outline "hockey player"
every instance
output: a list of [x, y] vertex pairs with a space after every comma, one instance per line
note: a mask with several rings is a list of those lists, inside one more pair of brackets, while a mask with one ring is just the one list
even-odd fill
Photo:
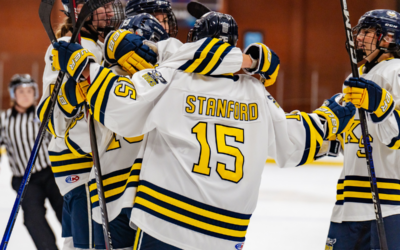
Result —
[[125, 10], [128, 17], [137, 15], [138, 14], [147, 13], [152, 15], [159, 21], [170, 37], [176, 37], [178, 32], [178, 28], [177, 21], [172, 9], [170, 2], [166, 0], [130, 0], [127, 4]]
[[[91, 249], [93, 246], [93, 232], [92, 225], [88, 183], [89, 179], [89, 174], [93, 164], [89, 151], [78, 147], [76, 141], [71, 140], [77, 130], [81, 129], [87, 131], [88, 127], [82, 109], [83, 99], [74, 99], [75, 103], [67, 102], [65, 97], [68, 93], [68, 86], [75, 83], [77, 79], [69, 78], [62, 86], [58, 99], [48, 126], [48, 130], [52, 133], [54, 137], [51, 142], [49, 148], [50, 159], [52, 163], [52, 168], [56, 181], [61, 193], [64, 197], [64, 204], [62, 220], [63, 229], [62, 236], [66, 239], [64, 243], [64, 249]], [[118, 26], [120, 21], [122, 21], [123, 11], [121, 3], [117, 0], [102, 7], [93, 12], [89, 20], [85, 23], [81, 33], [81, 42], [84, 47], [90, 49], [96, 58], [95, 60], [100, 63], [102, 59], [102, 49], [104, 38], [108, 31]], [[56, 80], [59, 71], [54, 69], [51, 54], [52, 46], [50, 46], [47, 51], [45, 58], [46, 65], [43, 77], [44, 91], [37, 112], [40, 119], [42, 120], [45, 111], [49, 102], [52, 87]], [[69, 41], [70, 37], [66, 36], [72, 30], [71, 21], [68, 17], [57, 33], [57, 37], [63, 41]], [[78, 12], [87, 0], [76, 0]], [[66, 15], [69, 16], [70, 11], [68, 7], [68, 0], [63, 0]], [[88, 82], [80, 82], [82, 89], [88, 86]], [[73, 126], [74, 130], [70, 131]]]
[[[399, 79], [400, 71], [400, 14], [392, 10], [373, 10], [365, 13], [354, 28], [358, 58], [367, 62], [359, 68], [360, 78], [349, 77], [344, 84], [345, 101], [351, 101], [358, 108], [365, 110], [367, 115], [367, 122], [371, 144], [378, 189], [387, 240], [389, 249], [400, 249], [400, 239], [398, 235], [400, 228], [400, 202], [399, 193], [400, 173], [399, 168], [400, 154], [398, 150], [400, 146], [400, 83]], [[379, 249], [379, 243], [374, 209], [371, 192], [359, 117], [358, 110], [350, 129], [340, 138], [343, 146], [344, 158], [344, 167], [337, 185], [337, 200], [332, 214], [326, 249]]]
[[[102, 125], [98, 131], [98, 141], [109, 141], [107, 134], [111, 134], [113, 137], [110, 143], [102, 144], [108, 147], [107, 150], [100, 146], [99, 150], [103, 152], [100, 159], [103, 173], [103, 180], [110, 224], [110, 231], [118, 227], [119, 234], [124, 233], [125, 239], [129, 239], [129, 230], [123, 230], [123, 226], [129, 226], [129, 223], [124, 224], [124, 219], [127, 213], [132, 207], [138, 181], [138, 176], [141, 164], [141, 157], [136, 155], [142, 142], [146, 137], [142, 135], [137, 137], [129, 138], [123, 137], [108, 130], [101, 129]], [[168, 56], [174, 53], [177, 46], [182, 44], [174, 38], [175, 43], [172, 41], [161, 41], [168, 38], [167, 33], [154, 17], [146, 13], [126, 18], [120, 28], [127, 30], [120, 32], [125, 33], [129, 31], [140, 35], [151, 42], [155, 43], [160, 41], [156, 46], [160, 44], [159, 49], [160, 54], [158, 62], [166, 60]], [[93, 170], [90, 179], [90, 187], [93, 210], [93, 218], [96, 222], [94, 228], [101, 232], [101, 215], [99, 207], [96, 187]], [[136, 69], [128, 68], [125, 64], [121, 64], [122, 68], [118, 67], [118, 61], [112, 59], [107, 55], [111, 55], [111, 52], [106, 49], [104, 53], [106, 60], [112, 67], [113, 72], [123, 72], [120, 74], [134, 73]], [[240, 50], [236, 48], [226, 56], [221, 65], [228, 64], [224, 69], [231, 70], [228, 66], [238, 58], [242, 57]], [[106, 39], [106, 48], [111, 48], [112, 41], [121, 45], [121, 41], [113, 41], [113, 37], [120, 34], [116, 32]], [[192, 49], [185, 61], [183, 56], [180, 64], [185, 64], [189, 59], [193, 59], [193, 54], [195, 50]], [[119, 90], [121, 95], [127, 94], [125, 90]], [[240, 68], [240, 62], [235, 64], [237, 68]], [[112, 239], [115, 233], [111, 232]], [[208, 61], [204, 59], [204, 64]], [[215, 45], [216, 48], [221, 45]], [[131, 234], [132, 238], [135, 235]], [[214, 53], [212, 51], [207, 53]], [[145, 57], [143, 54], [139, 54]]]
[[[300, 112], [287, 116], [260, 82], [248, 75], [230, 75], [206, 76], [190, 73], [174, 67], [174, 60], [178, 60], [183, 53], [176, 53], [154, 69], [140, 71], [129, 78], [122, 78], [95, 63], [89, 63], [90, 70], [84, 68], [91, 55], [79, 45], [62, 42], [55, 44], [54, 58], [63, 71], [67, 71], [73, 53], [78, 51], [83, 57], [76, 72], [70, 72], [71, 76], [78, 74], [90, 75], [93, 82], [88, 91], [87, 100], [94, 118], [115, 133], [126, 136], [137, 136], [148, 132], [139, 185], [131, 218], [132, 222], [139, 227], [133, 249], [239, 249], [243, 244], [250, 217], [255, 208], [262, 169], [268, 155], [274, 156], [281, 167], [301, 165], [313, 159], [325, 137], [330, 137], [347, 130], [347, 125], [354, 115], [355, 109], [352, 103], [344, 107], [337, 104], [334, 97], [327, 101], [327, 105], [312, 114]], [[220, 34], [215, 38], [204, 38], [192, 43], [193, 48], [210, 45], [210, 41], [227, 39], [234, 45], [237, 39], [237, 27], [235, 22], [224, 22], [222, 33], [231, 32], [227, 37]], [[265, 46], [254, 44], [260, 58], [256, 73], [276, 64]], [[195, 69], [203, 65], [197, 59], [184, 66]], [[115, 60], [119, 58], [118, 49], [125, 41], [122, 37], [116, 49]], [[320, 116], [326, 121], [324, 129]], [[198, 59], [204, 59], [199, 52]], [[199, 22], [204, 26], [209, 22]], [[220, 69], [215, 67], [214, 72]]]

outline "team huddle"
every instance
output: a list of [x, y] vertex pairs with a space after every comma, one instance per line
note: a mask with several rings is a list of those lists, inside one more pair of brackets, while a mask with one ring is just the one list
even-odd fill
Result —
[[[196, 23], [189, 33], [187, 42], [183, 43], [174, 38], [178, 31], [177, 22], [168, 1], [146, 0], [130, 0], [125, 8], [116, 0], [96, 10], [85, 23], [81, 32], [81, 44], [69, 43], [72, 24], [69, 16], [58, 33], [59, 40], [48, 48], [45, 57], [46, 65], [43, 77], [43, 93], [37, 111], [38, 117], [43, 120], [58, 73], [63, 70], [68, 75], [57, 96], [57, 102], [46, 129], [53, 135], [48, 149], [54, 177], [64, 199], [62, 219], [62, 235], [65, 239], [63, 249], [106, 249], [103, 233], [102, 220], [88, 129], [88, 113], [93, 116], [113, 249], [167, 250], [180, 249], [208, 249], [227, 250], [242, 249], [251, 216], [256, 206], [263, 168], [268, 157], [274, 158], [280, 167], [294, 167], [309, 163], [320, 157], [337, 155], [339, 149], [332, 145], [339, 145], [344, 155], [344, 167], [338, 183], [337, 200], [333, 210], [326, 249], [379, 249], [374, 212], [357, 109], [364, 109], [368, 115], [368, 123], [389, 249], [400, 249], [400, 237], [394, 236], [400, 229], [400, 172], [396, 165], [400, 158], [400, 101], [400, 14], [390, 10], [373, 10], [363, 15], [354, 29], [357, 52], [366, 63], [359, 68], [360, 78], [350, 77], [343, 83], [343, 94], [337, 94], [327, 99], [321, 107], [311, 113], [295, 111], [286, 114], [265, 88], [275, 83], [280, 67], [279, 57], [263, 43], [250, 44], [243, 52], [236, 45], [238, 38], [238, 25], [232, 16], [212, 11], [198, 14]], [[71, 10], [68, 6], [68, 0], [62, 0], [68, 17]], [[87, 1], [77, 0], [77, 10]], [[243, 68], [245, 74], [234, 74]], [[262, 82], [251, 75], [260, 75]]]

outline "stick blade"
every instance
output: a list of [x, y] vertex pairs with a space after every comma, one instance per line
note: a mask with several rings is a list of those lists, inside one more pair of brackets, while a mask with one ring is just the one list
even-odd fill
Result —
[[51, 25], [51, 21], [50, 16], [51, 18], [51, 13], [55, 0], [42, 0], [39, 9], [39, 16], [43, 26], [44, 26], [46, 32], [52, 43], [56, 42], [57, 41], [53, 30]]
[[204, 5], [198, 2], [190, 2], [187, 6], [187, 10], [189, 13], [190, 14], [197, 19], [199, 19], [205, 14], [211, 11], [213, 11]]

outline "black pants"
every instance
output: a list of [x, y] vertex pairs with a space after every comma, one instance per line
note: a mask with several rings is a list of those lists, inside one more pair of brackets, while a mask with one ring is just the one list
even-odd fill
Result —
[[[63, 201], [63, 199], [55, 182], [55, 180], [50, 167], [47, 168], [39, 172], [32, 174], [23, 200], [21, 205], [24, 212], [24, 224], [27, 228], [38, 250], [57, 250], [56, 242], [54, 234], [45, 217], [46, 211], [44, 204], [46, 198], [48, 198], [52, 207], [54, 210], [58, 219], [61, 224]], [[12, 187], [17, 193], [22, 181], [22, 177], [12, 177]]]

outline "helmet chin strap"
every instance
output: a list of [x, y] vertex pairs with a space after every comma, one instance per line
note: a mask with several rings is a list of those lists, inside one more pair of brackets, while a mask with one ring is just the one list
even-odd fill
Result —
[[387, 53], [387, 51], [378, 48], [365, 58], [367, 61], [365, 65], [365, 73], [368, 73], [373, 67], [379, 63], [379, 58], [385, 53]]

